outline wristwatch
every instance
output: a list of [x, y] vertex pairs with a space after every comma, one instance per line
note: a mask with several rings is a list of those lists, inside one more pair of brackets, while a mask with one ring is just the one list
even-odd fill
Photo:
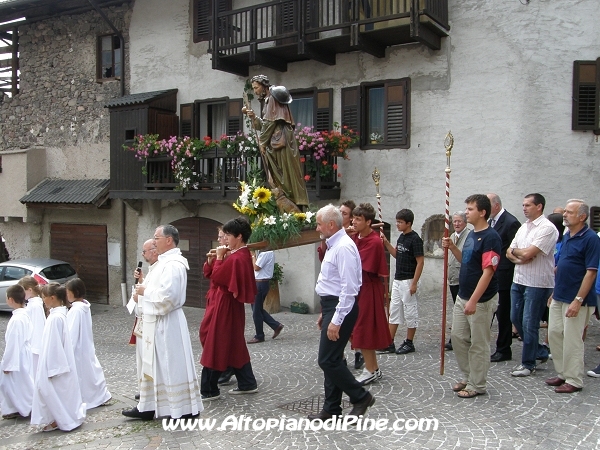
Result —
[[579, 303], [583, 303], [584, 299], [582, 297], [578, 296], [576, 296], [574, 300], [578, 301]]

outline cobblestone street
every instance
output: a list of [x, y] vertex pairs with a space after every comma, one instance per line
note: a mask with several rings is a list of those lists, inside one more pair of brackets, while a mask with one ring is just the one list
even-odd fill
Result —
[[[210, 431], [164, 431], [160, 421], [143, 422], [127, 419], [121, 415], [121, 410], [135, 405], [134, 396], [136, 392], [134, 348], [127, 345], [133, 320], [124, 307], [93, 305], [94, 332], [97, 355], [104, 369], [112, 400], [109, 405], [89, 411], [86, 421], [80, 428], [69, 433], [60, 432], [42, 433], [25, 419], [0, 421], [0, 446], [12, 449], [39, 449], [67, 447], [72, 450], [85, 448], [126, 449], [216, 448], [297, 449], [338, 448], [346, 449], [439, 448], [489, 449], [494, 448], [550, 449], [593, 448], [600, 446], [600, 380], [586, 377], [583, 391], [575, 394], [556, 394], [543, 380], [555, 374], [551, 360], [542, 365], [533, 376], [522, 378], [510, 377], [509, 370], [520, 362], [521, 343], [513, 340], [513, 361], [492, 364], [488, 380], [488, 394], [471, 399], [459, 399], [450, 388], [459, 377], [454, 355], [447, 351], [444, 377], [439, 375], [440, 299], [421, 299], [420, 313], [422, 318], [415, 340], [416, 352], [404, 356], [380, 354], [379, 363], [384, 375], [382, 380], [368, 387], [377, 399], [368, 416], [373, 419], [388, 419], [388, 426], [398, 419], [422, 418], [437, 419], [439, 429], [423, 431], [391, 430], [310, 431], [261, 430], [216, 430], [226, 417], [243, 415], [257, 419], [305, 417], [309, 401], [298, 404], [299, 400], [312, 398], [314, 407], [323, 389], [323, 377], [316, 361], [318, 336], [315, 325], [318, 316], [281, 312], [274, 316], [286, 326], [277, 340], [270, 340], [267, 330], [267, 342], [249, 346], [253, 366], [259, 385], [259, 393], [251, 395], [230, 395], [227, 391], [236, 385], [224, 387], [221, 400], [206, 403], [202, 419], [216, 419], [217, 427]], [[600, 358], [595, 346], [600, 343], [599, 323], [595, 319], [586, 338], [586, 371], [596, 366]], [[195, 355], [199, 361], [200, 349], [197, 333], [204, 310], [185, 308]], [[4, 349], [4, 334], [10, 315], [3, 312], [0, 316], [0, 344]], [[247, 307], [246, 336], [252, 338], [253, 330], [250, 311]], [[397, 345], [403, 341], [404, 329], [400, 328], [396, 340]], [[347, 349], [348, 360], [353, 362], [353, 354]]]

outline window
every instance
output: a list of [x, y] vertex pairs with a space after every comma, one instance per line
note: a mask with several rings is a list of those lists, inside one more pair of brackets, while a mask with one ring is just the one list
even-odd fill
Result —
[[600, 134], [600, 57], [595, 61], [574, 61], [574, 67], [572, 105], [572, 130], [593, 130], [595, 134]]
[[360, 132], [361, 138], [361, 148], [410, 148], [410, 78], [405, 79], [363, 83], [359, 86], [342, 89], [342, 124]]
[[234, 135], [242, 129], [243, 120], [241, 111], [243, 104], [241, 99], [235, 99], [221, 98], [217, 99], [198, 100], [193, 103], [184, 104], [180, 105], [180, 135], [195, 138], [201, 138], [208, 135], [217, 141], [223, 134], [230, 135]]
[[213, 1], [217, 1], [219, 13], [232, 10], [232, 0], [194, 0], [193, 7], [193, 42], [207, 41], [212, 39], [212, 25]]
[[331, 89], [322, 90], [312, 89], [311, 90], [293, 91], [290, 92], [294, 101], [289, 105], [294, 120], [296, 124], [300, 123], [304, 127], [313, 127], [315, 131], [326, 131], [331, 130], [332, 126], [333, 93]]
[[121, 51], [121, 43], [119, 37], [116, 35], [106, 35], [98, 37], [97, 46], [97, 72], [96, 76], [98, 81], [116, 79], [120, 77], [122, 72]]

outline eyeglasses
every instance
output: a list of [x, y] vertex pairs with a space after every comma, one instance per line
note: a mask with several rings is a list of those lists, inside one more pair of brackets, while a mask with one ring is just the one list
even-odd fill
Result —
[[142, 250], [142, 252], [140, 253], [144, 254], [151, 251], [156, 250], [156, 247], [152, 248], [148, 250]]
[[164, 236], [154, 236], [153, 239], [156, 240], [163, 238], [167, 239], [166, 238], [168, 237]]

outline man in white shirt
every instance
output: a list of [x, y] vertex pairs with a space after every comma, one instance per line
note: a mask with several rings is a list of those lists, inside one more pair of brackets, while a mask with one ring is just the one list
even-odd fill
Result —
[[316, 214], [317, 229], [325, 240], [327, 247], [315, 289], [321, 300], [322, 311], [317, 322], [321, 335], [319, 347], [318, 362], [324, 373], [324, 381], [325, 399], [322, 412], [307, 416], [311, 420], [326, 420], [340, 416], [342, 411], [341, 405], [342, 393], [346, 393], [354, 407], [348, 415], [358, 420], [359, 416], [366, 414], [368, 408], [374, 404], [376, 398], [363, 388], [343, 362], [344, 350], [351, 334], [358, 315], [358, 307], [356, 297], [362, 284], [362, 269], [360, 256], [357, 248], [342, 226], [342, 215], [338, 208], [330, 204], [320, 209]]
[[548, 361], [548, 348], [539, 343], [539, 324], [554, 287], [554, 251], [558, 236], [558, 230], [543, 214], [546, 199], [539, 193], [526, 195], [523, 201], [523, 211], [527, 220], [519, 229], [506, 253], [507, 258], [515, 263], [514, 277], [511, 292], [511, 320], [523, 340], [522, 363], [511, 372], [512, 376], [521, 377], [528, 376], [535, 372], [537, 358], [543, 362]]
[[265, 336], [263, 328], [263, 322], [273, 329], [274, 332], [272, 338], [275, 339], [280, 333], [285, 326], [274, 319], [268, 312], [264, 310], [264, 302], [270, 289], [270, 283], [274, 271], [275, 259], [273, 251], [264, 251], [252, 255], [252, 262], [254, 267], [257, 290], [254, 303], [252, 304], [253, 316], [256, 331], [255, 336], [246, 342], [249, 344], [264, 342]]

